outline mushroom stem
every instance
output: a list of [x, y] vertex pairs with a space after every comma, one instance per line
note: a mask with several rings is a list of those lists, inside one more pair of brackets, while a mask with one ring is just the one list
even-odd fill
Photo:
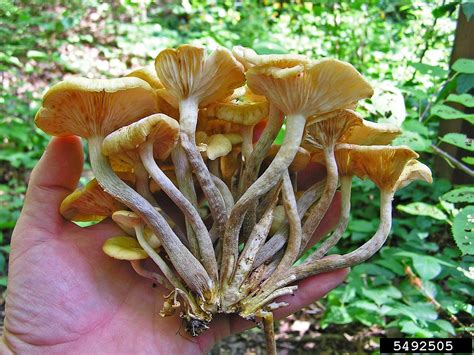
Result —
[[150, 190], [149, 183], [149, 176], [147, 171], [141, 163], [135, 163], [133, 169], [134, 167], [134, 172], [136, 176], [136, 186], [137, 192], [147, 200], [152, 206], [157, 207], [158, 205]]
[[262, 163], [279, 132], [283, 123], [284, 116], [274, 105], [270, 104], [270, 108], [268, 121], [248, 160], [246, 160], [242, 178], [240, 182], [239, 193], [240, 197], [248, 187], [256, 180]]
[[316, 251], [307, 258], [308, 262], [316, 261], [323, 257], [332, 247], [336, 245], [342, 236], [346, 229], [348, 225], [350, 216], [350, 212], [351, 202], [350, 204], [352, 181], [352, 176], [340, 176], [341, 186], [341, 214], [340, 219], [336, 228], [329, 238], [326, 239], [319, 247]]
[[323, 193], [319, 201], [312, 209], [303, 226], [302, 233], [302, 240], [300, 248], [300, 255], [304, 250], [327, 211], [332, 201], [338, 185], [338, 173], [335, 155], [334, 152], [334, 146], [330, 146], [323, 149], [326, 166], [326, 185]]
[[273, 313], [271, 312], [261, 310], [255, 314], [259, 317], [262, 317], [263, 321], [263, 325], [266, 341], [266, 350], [268, 355], [276, 355], [277, 353], [275, 337], [274, 326], [274, 322]]
[[241, 134], [243, 139], [242, 144], [242, 154], [246, 162], [247, 161], [248, 161], [253, 151], [253, 131], [254, 127], [253, 125], [249, 126], [245, 125], [241, 127]]
[[219, 191], [214, 184], [209, 171], [195, 143], [195, 136], [198, 114], [198, 104], [196, 100], [190, 98], [180, 101], [179, 105], [180, 117], [180, 134], [181, 144], [186, 153], [190, 163], [193, 168], [202, 190], [208, 201], [212, 217], [219, 231], [223, 231], [227, 220], [225, 204]]
[[264, 242], [271, 227], [273, 217], [273, 213], [278, 197], [278, 192], [274, 195], [272, 203], [267, 209], [259, 222], [255, 226], [252, 231], [238, 260], [236, 268], [232, 279], [229, 283], [229, 286], [222, 289], [223, 294], [222, 305], [225, 308], [239, 301], [242, 294], [247, 294], [249, 290], [241, 290], [241, 286], [248, 276], [252, 269], [252, 265], [256, 254]]
[[214, 175], [211, 175], [212, 178], [215, 184], [222, 196], [224, 200], [226, 207], [228, 215], [229, 214], [233, 207], [235, 203], [233, 196], [227, 185], [218, 177]]
[[149, 271], [143, 268], [141, 264], [141, 260], [133, 260], [131, 261], [130, 262], [132, 267], [137, 274], [141, 276], [152, 280], [170, 290], [172, 290], [174, 287], [170, 284], [166, 278], [161, 275], [154, 272]]
[[[269, 239], [259, 251], [255, 259], [254, 265], [254, 269], [258, 267], [271, 258], [285, 245], [289, 232], [289, 228], [287, 224], [285, 224]], [[298, 213], [300, 220], [301, 220], [307, 211], [321, 196], [325, 185], [325, 181], [322, 181], [315, 184], [303, 193], [303, 195], [298, 199], [297, 204]]]
[[301, 115], [288, 116], [287, 123], [287, 128], [284, 140], [275, 158], [263, 174], [252, 184], [235, 204], [225, 229], [223, 247], [221, 271], [221, 283], [224, 284], [228, 282], [233, 272], [237, 259], [239, 233], [248, 208], [261, 196], [267, 192], [275, 186], [281, 178], [281, 174], [286, 170], [293, 160], [296, 154], [301, 141], [304, 130], [305, 122], [305, 117]]
[[200, 258], [202, 264], [210, 276], [214, 281], [218, 281], [218, 270], [212, 242], [207, 229], [194, 206], [189, 202], [167, 176], [163, 172], [155, 162], [153, 154], [153, 142], [147, 142], [139, 147], [139, 154], [144, 166], [147, 171], [153, 179], [178, 207], [189, 221], [194, 229], [198, 243]]
[[303, 263], [289, 270], [288, 273], [293, 281], [331, 270], [345, 268], [362, 262], [368, 259], [372, 256], [382, 247], [388, 236], [391, 228], [392, 218], [392, 202], [394, 191], [381, 190], [380, 213], [380, 221], [379, 226], [372, 238], [354, 251], [344, 255], [331, 255], [321, 259], [311, 262], [307, 260]]
[[137, 213], [150, 227], [155, 234], [160, 238], [163, 246], [176, 270], [183, 279], [190, 289], [202, 295], [206, 295], [213, 287], [212, 282], [206, 271], [200, 263], [182, 243], [174, 233], [166, 221], [154, 208], [150, 203], [134, 190], [125, 183], [113, 172], [108, 161], [101, 153], [103, 137], [99, 136], [89, 138], [89, 146], [90, 158], [92, 169], [99, 183], [105, 191]]
[[[178, 143], [171, 153], [172, 160], [175, 167], [175, 171], [179, 189], [188, 201], [197, 209], [198, 203], [192, 175], [192, 171], [183, 148]], [[193, 255], [199, 256], [199, 251], [198, 242], [195, 233], [190, 223], [186, 218], [186, 233], [190, 249]]]

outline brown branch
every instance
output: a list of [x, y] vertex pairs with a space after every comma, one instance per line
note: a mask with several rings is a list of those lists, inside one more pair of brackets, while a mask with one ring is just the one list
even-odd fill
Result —
[[474, 171], [454, 157], [440, 148], [433, 144], [431, 146], [432, 150], [433, 148], [434, 153], [442, 157], [452, 164], [455, 167], [472, 177], [474, 176]]

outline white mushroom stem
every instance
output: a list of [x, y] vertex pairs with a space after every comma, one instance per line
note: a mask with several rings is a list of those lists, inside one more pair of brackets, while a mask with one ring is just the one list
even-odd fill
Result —
[[[175, 170], [177, 181], [179, 189], [188, 201], [197, 209], [198, 207], [198, 202], [193, 180], [192, 171], [183, 148], [178, 143], [172, 151], [171, 154], [172, 159]], [[186, 219], [186, 232], [187, 238], [191, 252], [196, 256], [199, 257], [199, 248], [197, 239], [193, 229], [189, 221]]]
[[282, 173], [286, 170], [293, 160], [296, 154], [302, 138], [306, 119], [303, 115], [292, 115], [287, 118], [287, 128], [283, 144], [272, 162], [266, 170], [246, 191], [237, 202], [234, 207], [227, 223], [224, 235], [222, 260], [221, 271], [221, 284], [227, 283], [234, 269], [237, 260], [239, 233], [248, 208], [259, 198], [275, 186], [281, 178]]
[[222, 196], [224, 200], [226, 207], [228, 215], [229, 214], [235, 204], [234, 199], [231, 192], [225, 182], [223, 181], [218, 177], [214, 175], [211, 175], [212, 178], [215, 184]]
[[325, 157], [326, 173], [326, 184], [325, 189], [318, 203], [312, 208], [308, 217], [303, 225], [302, 234], [302, 240], [300, 248], [300, 255], [304, 251], [308, 243], [311, 239], [330, 206], [336, 191], [338, 183], [338, 173], [334, 150], [334, 146], [323, 148], [324, 159]]
[[148, 270], [144, 269], [141, 264], [141, 260], [133, 260], [131, 261], [130, 262], [132, 267], [137, 274], [145, 278], [152, 280], [157, 283], [170, 290], [174, 289], [173, 285], [170, 284], [166, 278], [159, 274]]
[[[268, 260], [270, 260], [284, 245], [288, 239], [289, 229], [288, 224], [284, 224], [263, 246], [259, 251], [255, 259], [254, 265], [254, 269], [258, 267]], [[305, 191], [302, 196], [298, 199], [297, 204], [298, 215], [301, 220], [307, 211], [321, 196], [326, 184], [325, 180], [315, 184]]]
[[260, 169], [260, 167], [270, 148], [278, 134], [283, 124], [284, 116], [275, 106], [270, 104], [270, 108], [268, 121], [248, 160], [246, 160], [244, 169], [241, 181], [239, 183], [239, 196], [241, 196], [248, 187], [255, 181]]
[[322, 243], [316, 251], [307, 258], [308, 262], [316, 261], [326, 255], [329, 250], [336, 245], [344, 233], [347, 228], [349, 222], [350, 216], [350, 210], [351, 204], [350, 200], [351, 196], [352, 176], [340, 176], [341, 186], [341, 214], [340, 219], [336, 228], [332, 234]]
[[202, 264], [212, 279], [216, 282], [218, 279], [218, 273], [217, 262], [215, 256], [211, 239], [207, 229], [194, 206], [188, 201], [168, 177], [163, 172], [155, 162], [153, 152], [153, 142], [146, 142], [139, 147], [140, 157], [147, 171], [153, 179], [178, 207], [182, 211], [186, 218], [191, 224], [195, 232], [198, 243], [200, 258]]
[[263, 244], [271, 227], [273, 219], [273, 212], [278, 198], [278, 193], [276, 193], [273, 199], [273, 203], [268, 208], [258, 223], [257, 223], [252, 231], [238, 260], [236, 269], [229, 286], [222, 289], [224, 295], [222, 300], [222, 304], [224, 308], [229, 306], [239, 301], [242, 294], [248, 293], [248, 290], [240, 290], [242, 284], [247, 278], [252, 268], [253, 261], [257, 252]]
[[150, 190], [149, 183], [149, 175], [147, 171], [140, 162], [138, 162], [133, 165], [134, 173], [136, 177], [136, 186], [137, 192], [147, 200], [152, 206], [157, 207], [158, 205]]
[[120, 179], [112, 169], [107, 159], [101, 153], [103, 137], [98, 136], [89, 138], [89, 149], [91, 165], [98, 182], [105, 191], [137, 213], [149, 226], [152, 230], [160, 239], [164, 248], [177, 272], [183, 279], [190, 289], [201, 295], [207, 295], [213, 288], [213, 283], [206, 271], [200, 263], [183, 244], [174, 233], [166, 221], [154, 208], [150, 203], [139, 194]]
[[179, 105], [180, 117], [180, 134], [181, 144], [184, 149], [205, 196], [206, 196], [213, 219], [216, 224], [219, 231], [223, 231], [227, 220], [226, 208], [222, 197], [211, 178], [210, 173], [195, 143], [195, 136], [198, 114], [198, 104], [196, 100], [192, 98], [180, 101]]
[[295, 276], [297, 280], [327, 271], [337, 269], [348, 267], [365, 261], [375, 254], [384, 244], [390, 232], [392, 221], [392, 201], [394, 192], [389, 190], [381, 190], [380, 211], [380, 221], [379, 226], [372, 238], [354, 251], [344, 255], [331, 255], [313, 262], [307, 261], [289, 270], [292, 280]]
[[241, 128], [241, 134], [243, 139], [242, 144], [242, 154], [246, 162], [250, 159], [250, 155], [252, 154], [253, 150], [253, 132], [254, 126], [249, 126], [243, 125]]

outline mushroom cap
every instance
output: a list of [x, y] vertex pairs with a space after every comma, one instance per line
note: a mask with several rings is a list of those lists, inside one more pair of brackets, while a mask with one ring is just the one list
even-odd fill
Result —
[[264, 96], [281, 111], [287, 115], [298, 114], [308, 117], [325, 113], [339, 109], [353, 108], [356, 101], [372, 96], [373, 90], [371, 86], [351, 64], [334, 59], [324, 59], [308, 64], [302, 63], [291, 66], [285, 65], [278, 66], [274, 63], [255, 66], [247, 71], [247, 84], [254, 93]]
[[228, 101], [215, 103], [215, 116], [219, 119], [248, 126], [253, 126], [263, 119], [267, 117], [269, 112], [269, 106], [268, 102], [264, 96], [256, 95], [251, 92], [247, 87], [244, 95], [238, 97]]
[[120, 225], [128, 228], [132, 228], [143, 223], [142, 219], [134, 212], [125, 210], [120, 210], [113, 213], [112, 216], [113, 221]]
[[90, 181], [82, 188], [77, 189], [66, 197], [62, 202], [60, 206], [60, 212], [62, 216], [68, 220], [75, 221], [100, 221], [105, 218], [112, 215], [115, 211], [123, 209], [125, 206], [116, 200], [110, 195], [104, 191], [95, 178]]
[[149, 66], [143, 67], [135, 70], [126, 75], [126, 77], [136, 77], [145, 81], [154, 89], [160, 89], [164, 88], [158, 77], [155, 70], [154, 66], [150, 65]]
[[305, 147], [308, 149], [315, 148], [319, 149], [333, 145], [340, 141], [340, 138], [349, 130], [354, 127], [362, 124], [363, 119], [355, 112], [352, 110], [345, 109], [334, 111], [321, 115], [311, 117], [307, 122], [305, 134]]
[[183, 45], [175, 49], [166, 49], [160, 52], [156, 58], [155, 63], [156, 72], [163, 85], [171, 95], [180, 101], [191, 97], [197, 100], [200, 106], [204, 106], [224, 98], [232, 94], [234, 89], [243, 85], [245, 81], [244, 70], [243, 66], [232, 56], [231, 52], [224, 48], [218, 48], [211, 55], [207, 56], [205, 52], [204, 48], [190, 45]]
[[401, 130], [397, 125], [386, 123], [376, 123], [362, 119], [361, 124], [353, 126], [344, 134], [340, 141], [344, 143], [360, 145], [386, 145], [391, 143], [397, 136], [401, 134]]
[[116, 236], [106, 240], [102, 247], [104, 253], [113, 258], [121, 260], [126, 260], [130, 261], [135, 260], [140, 260], [148, 258], [148, 254], [142, 249], [140, 245], [136, 239], [128, 236]]
[[431, 171], [429, 167], [422, 163], [414, 159], [408, 162], [398, 180], [396, 185], [396, 189], [398, 190], [403, 188], [410, 184], [413, 181], [417, 180], [424, 181], [431, 184], [433, 180]]
[[98, 79], [74, 78], [63, 81], [50, 88], [43, 97], [43, 104], [35, 117], [35, 122], [38, 127], [50, 135], [59, 136], [77, 135], [86, 138], [94, 136], [104, 136], [123, 126], [154, 113], [157, 111], [156, 97], [153, 90], [148, 83], [140, 79], [131, 77], [114, 79]]
[[257, 65], [262, 65], [270, 63], [292, 62], [297, 63], [306, 62], [310, 62], [305, 56], [296, 54], [281, 54], [259, 55], [252, 49], [241, 46], [235, 46], [231, 49], [234, 56], [245, 68], [247, 70]]
[[350, 154], [351, 164], [356, 164], [355, 173], [358, 177], [363, 178], [369, 177], [381, 190], [389, 190], [393, 191], [397, 188], [398, 181], [408, 163], [412, 160], [418, 158], [418, 154], [406, 146], [362, 146], [345, 144], [341, 144], [336, 148], [336, 152], [350, 149], [349, 156]]
[[211, 136], [210, 136], [206, 144], [207, 145], [206, 150], [207, 157], [211, 160], [214, 160], [220, 157], [225, 156], [232, 151], [232, 144], [230, 140], [226, 136], [222, 134], [216, 134]]
[[238, 147], [234, 147], [230, 153], [220, 158], [220, 167], [222, 175], [225, 180], [229, 180], [234, 174], [240, 166], [239, 153], [240, 155], [241, 149], [241, 148], [237, 146]]
[[129, 125], [121, 128], [116, 131], [111, 133], [104, 139], [102, 147], [102, 154], [109, 156], [120, 155], [130, 151], [135, 151], [139, 146], [147, 141], [153, 142], [154, 156], [161, 160], [166, 159], [178, 141], [179, 133], [179, 123], [175, 120], [164, 114], [153, 114]]
[[[311, 155], [308, 150], [302, 147], [298, 147], [297, 152], [292, 162], [289, 167], [290, 171], [297, 172], [302, 170], [308, 165], [311, 160]], [[272, 145], [269, 150], [265, 159], [266, 163], [274, 159], [280, 149], [280, 145]]]

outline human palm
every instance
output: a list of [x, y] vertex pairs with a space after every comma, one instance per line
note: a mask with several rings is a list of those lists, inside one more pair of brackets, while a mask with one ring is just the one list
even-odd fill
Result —
[[[82, 168], [82, 150], [80, 142], [76, 137], [53, 138], [44, 155], [32, 174], [23, 210], [12, 237], [9, 270], [9, 279], [4, 336], [0, 348], [3, 352], [78, 353], [187, 353], [206, 352], [217, 340], [253, 325], [236, 316], [217, 316], [211, 324], [211, 328], [198, 338], [190, 338], [181, 327], [181, 319], [177, 316], [161, 318], [158, 313], [162, 306], [166, 290], [137, 275], [128, 263], [112, 259], [103, 253], [101, 247], [106, 239], [122, 232], [109, 221], [87, 228], [81, 228], [63, 219], [58, 211], [61, 200], [76, 187]], [[289, 306], [276, 313], [281, 317], [294, 311], [322, 296], [345, 279], [346, 269], [316, 276], [300, 282], [296, 296], [291, 298]], [[325, 222], [319, 234], [324, 233], [337, 218], [333, 218]]]

